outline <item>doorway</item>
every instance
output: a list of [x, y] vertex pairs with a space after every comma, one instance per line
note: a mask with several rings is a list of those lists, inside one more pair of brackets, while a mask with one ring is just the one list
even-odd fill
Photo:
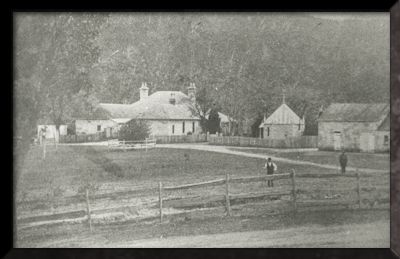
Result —
[[333, 144], [334, 150], [341, 150], [342, 148], [342, 139], [341, 132], [339, 131], [334, 131], [333, 136]]

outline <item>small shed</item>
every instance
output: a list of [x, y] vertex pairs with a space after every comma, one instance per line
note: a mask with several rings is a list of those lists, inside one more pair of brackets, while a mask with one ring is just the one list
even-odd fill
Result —
[[389, 150], [390, 136], [390, 109], [389, 104], [385, 103], [334, 103], [324, 110], [318, 120], [318, 147], [322, 150], [341, 150], [369, 152], [380, 152]]
[[295, 137], [302, 136], [304, 131], [305, 125], [304, 117], [302, 118], [295, 113], [285, 102], [284, 98], [282, 103], [268, 118], [264, 117], [264, 119], [261, 123], [259, 127], [260, 131], [260, 138], [273, 139], [284, 139], [288, 137]]

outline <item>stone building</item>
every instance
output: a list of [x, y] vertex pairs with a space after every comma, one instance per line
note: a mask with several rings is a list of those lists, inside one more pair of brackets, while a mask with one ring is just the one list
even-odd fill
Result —
[[151, 135], [179, 135], [196, 134], [201, 132], [200, 122], [200, 118], [193, 113], [193, 104], [196, 100], [196, 88], [193, 82], [189, 85], [187, 95], [179, 91], [157, 91], [149, 96], [149, 89], [146, 83], [142, 83], [140, 90], [140, 98], [137, 102], [130, 104], [100, 103], [99, 107], [105, 115], [98, 119], [94, 118], [85, 120], [76, 120], [76, 132], [80, 134], [84, 133], [88, 134], [97, 131], [118, 131], [121, 125], [133, 119], [142, 120], [146, 121], [149, 126]]
[[332, 103], [327, 109], [323, 111], [318, 120], [318, 146], [320, 150], [340, 150], [374, 152], [380, 152], [389, 151], [390, 141], [390, 109], [389, 104], [383, 103]]
[[298, 137], [303, 135], [305, 124], [304, 118], [300, 118], [285, 102], [284, 96], [282, 103], [268, 118], [264, 117], [264, 119], [261, 123], [259, 127], [260, 131], [260, 138], [273, 139], [284, 139], [290, 137]]

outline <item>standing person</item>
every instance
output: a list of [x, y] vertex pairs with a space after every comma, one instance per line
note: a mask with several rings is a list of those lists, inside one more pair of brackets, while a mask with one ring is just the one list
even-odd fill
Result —
[[344, 149], [339, 157], [339, 162], [341, 167], [341, 171], [343, 175], [345, 173], [348, 160], [347, 155], [346, 156]]
[[[276, 164], [272, 162], [271, 158], [268, 158], [266, 163], [264, 167], [262, 168], [267, 169], [267, 175], [272, 175], [275, 171], [276, 173], [277, 168]], [[273, 180], [268, 180], [268, 187], [273, 187]]]

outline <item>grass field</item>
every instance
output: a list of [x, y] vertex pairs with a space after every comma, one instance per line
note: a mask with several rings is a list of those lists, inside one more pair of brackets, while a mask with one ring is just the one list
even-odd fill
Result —
[[[20, 180], [17, 184], [17, 194], [16, 198], [17, 217], [26, 217], [43, 214], [85, 209], [83, 200], [79, 203], [69, 202], [68, 197], [79, 195], [83, 197], [84, 188], [89, 184], [93, 187], [93, 195], [99, 195], [103, 193], [114, 193], [142, 188], [155, 188], [161, 180], [164, 186], [184, 184], [224, 178], [226, 173], [235, 176], [247, 176], [265, 173], [262, 169], [265, 161], [260, 159], [203, 151], [176, 149], [151, 149], [146, 152], [142, 150], [109, 152], [106, 147], [74, 146], [59, 146], [56, 152], [55, 147], [49, 146], [46, 160], [41, 160], [41, 151], [39, 147], [33, 147], [28, 154], [22, 166]], [[355, 199], [355, 179], [349, 178], [301, 178], [303, 174], [320, 174], [337, 173], [337, 170], [323, 169], [311, 166], [278, 163], [279, 173], [285, 173], [295, 169], [296, 173], [296, 185], [299, 190], [298, 201], [315, 200], [324, 200], [329, 201], [331, 196], [340, 195], [340, 199], [349, 200]], [[153, 192], [127, 196], [117, 194], [107, 199], [92, 203], [93, 208], [107, 210], [111, 213], [150, 215], [157, 215], [157, 191]], [[368, 189], [361, 192], [363, 199], [368, 200], [389, 200], [389, 174], [372, 174], [361, 176], [361, 186]], [[53, 232], [57, 229], [66, 235], [81, 225], [80, 224], [55, 227], [21, 230], [21, 243], [27, 242], [32, 236], [46, 234], [44, 239], [52, 238]], [[218, 186], [191, 190], [167, 193], [166, 197], [171, 198], [182, 196], [200, 196], [224, 194], [224, 186]], [[248, 217], [265, 214], [266, 206], [248, 205], [233, 207], [233, 211], [236, 216]], [[266, 186], [262, 183], [250, 183], [248, 184], [232, 184], [230, 193], [235, 194], [266, 191]], [[198, 212], [196, 217], [205, 218], [221, 217], [225, 210], [221, 208], [215, 212]], [[291, 186], [290, 179], [275, 181], [274, 189], [285, 190], [290, 190]], [[153, 204], [151, 209], [141, 208], [135, 211], [126, 207], [135, 205], [140, 207], [149, 202]], [[197, 222], [192, 228], [213, 232], [217, 229], [199, 227]], [[279, 211], [281, 205], [276, 205], [271, 201], [268, 206], [274, 210]], [[174, 218], [167, 215], [167, 222], [173, 222]], [[190, 156], [187, 161], [184, 156]], [[170, 205], [172, 211], [175, 205]], [[369, 153], [366, 160], [370, 160]], [[329, 157], [327, 152], [324, 156]]]

